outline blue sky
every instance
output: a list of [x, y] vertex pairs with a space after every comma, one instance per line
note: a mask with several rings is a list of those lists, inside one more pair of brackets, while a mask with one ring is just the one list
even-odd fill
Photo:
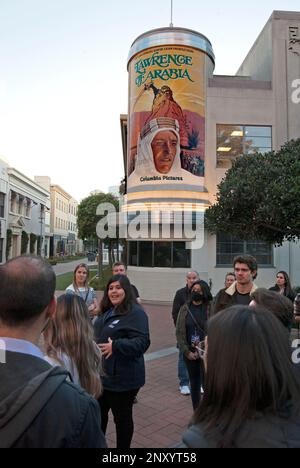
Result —
[[[30, 177], [37, 175], [49, 175], [54, 183], [58, 184], [79, 200], [95, 189], [107, 190], [109, 185], [118, 185], [123, 175], [121, 140], [119, 118], [120, 114], [127, 113], [128, 87], [127, 80], [127, 57], [132, 42], [139, 35], [148, 30], [170, 25], [170, 0], [117, 0], [113, 1], [93, 0], [0, 0], [0, 153], [15, 167]], [[206, 2], [198, 0], [174, 0], [173, 25], [197, 30], [207, 36], [212, 43], [216, 57], [216, 74], [235, 74], [273, 10], [300, 11], [299, 0], [254, 0], [244, 3], [234, 0]]]

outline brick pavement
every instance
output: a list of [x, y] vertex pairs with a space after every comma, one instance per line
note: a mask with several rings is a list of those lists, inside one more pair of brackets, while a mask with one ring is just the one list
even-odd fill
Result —
[[[178, 389], [177, 366], [178, 353], [174, 350], [171, 355], [154, 359], [146, 362], [146, 384], [139, 393], [138, 402], [134, 407], [134, 415], [135, 431], [132, 444], [132, 448], [169, 448], [180, 441], [182, 433], [185, 429], [192, 415], [192, 406], [190, 396], [182, 396]], [[161, 305], [152, 305], [146, 304], [145, 309], [149, 318], [151, 338], [151, 346], [145, 356], [155, 352], [174, 347], [175, 343], [175, 332], [171, 314], [171, 306]], [[109, 448], [115, 447], [115, 428], [111, 416], [106, 436]]]

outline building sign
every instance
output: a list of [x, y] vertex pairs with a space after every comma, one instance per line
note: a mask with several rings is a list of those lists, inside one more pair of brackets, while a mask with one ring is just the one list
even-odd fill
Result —
[[150, 185], [198, 185], [203, 184], [204, 171], [205, 135], [205, 54], [199, 50], [188, 46], [160, 46], [145, 50], [137, 54], [129, 63], [129, 108], [128, 177], [128, 189]]

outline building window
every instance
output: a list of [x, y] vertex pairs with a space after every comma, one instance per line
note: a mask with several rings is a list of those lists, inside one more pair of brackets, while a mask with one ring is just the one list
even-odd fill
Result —
[[3, 218], [4, 218], [5, 210], [5, 195], [4, 193], [0, 193], [0, 217]]
[[134, 241], [132, 242], [128, 242], [128, 264], [132, 266], [138, 266], [138, 242], [134, 242]]
[[0, 239], [0, 263], [2, 263], [3, 259], [3, 246], [4, 240], [2, 239]]
[[260, 266], [273, 266], [273, 246], [267, 242], [255, 240], [249, 241], [244, 241], [226, 233], [219, 233], [217, 236], [217, 266], [232, 266], [234, 258], [239, 255], [248, 254], [254, 256]]
[[257, 152], [264, 153], [272, 150], [272, 127], [268, 126], [255, 126], [233, 125], [217, 125], [217, 161], [218, 165], [222, 165], [222, 161], [234, 159], [239, 156], [246, 154], [252, 154]]
[[148, 241], [141, 241], [143, 242], [138, 242], [139, 256], [139, 262], [138, 266], [147, 267], [152, 267], [153, 265], [153, 243]]
[[171, 242], [131, 241], [128, 244], [128, 265], [144, 267], [177, 268], [191, 268], [191, 259], [190, 250], [186, 248], [186, 242]]
[[19, 195], [18, 208], [18, 214], [23, 215], [24, 213], [24, 202], [25, 204], [24, 197], [21, 195]]
[[29, 218], [31, 215], [31, 199], [27, 198], [25, 201], [25, 216]]
[[16, 213], [17, 207], [17, 194], [15, 192], [11, 191], [10, 209], [10, 212], [15, 213]]

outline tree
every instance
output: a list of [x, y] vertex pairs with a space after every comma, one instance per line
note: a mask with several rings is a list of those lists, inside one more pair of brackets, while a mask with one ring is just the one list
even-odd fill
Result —
[[[97, 209], [99, 205], [107, 203], [112, 204], [118, 212], [119, 202], [112, 194], [97, 193], [89, 196], [82, 200], [78, 207], [78, 216], [77, 220], [78, 228], [78, 234], [79, 238], [98, 242], [98, 252], [99, 256], [98, 271], [100, 277], [102, 273], [102, 261], [103, 239], [98, 237], [96, 229], [99, 221], [104, 218], [105, 214], [97, 215]], [[111, 251], [113, 243], [116, 239], [108, 239], [110, 263], [113, 258]]]
[[261, 154], [245, 155], [237, 158], [232, 167], [219, 185], [216, 204], [211, 207], [206, 211], [205, 220], [208, 231], [212, 233], [223, 232], [228, 233], [245, 240], [250, 239], [259, 239], [281, 246], [284, 240], [294, 241], [300, 238], [300, 139], [290, 141], [283, 146], [280, 151]]
[[35, 253], [35, 246], [37, 238], [37, 237], [38, 236], [33, 233], [31, 233], [30, 236], [30, 253], [33, 254]]
[[29, 236], [26, 231], [22, 231], [21, 238], [21, 253], [22, 255], [27, 253], [27, 251], [29, 240]]

